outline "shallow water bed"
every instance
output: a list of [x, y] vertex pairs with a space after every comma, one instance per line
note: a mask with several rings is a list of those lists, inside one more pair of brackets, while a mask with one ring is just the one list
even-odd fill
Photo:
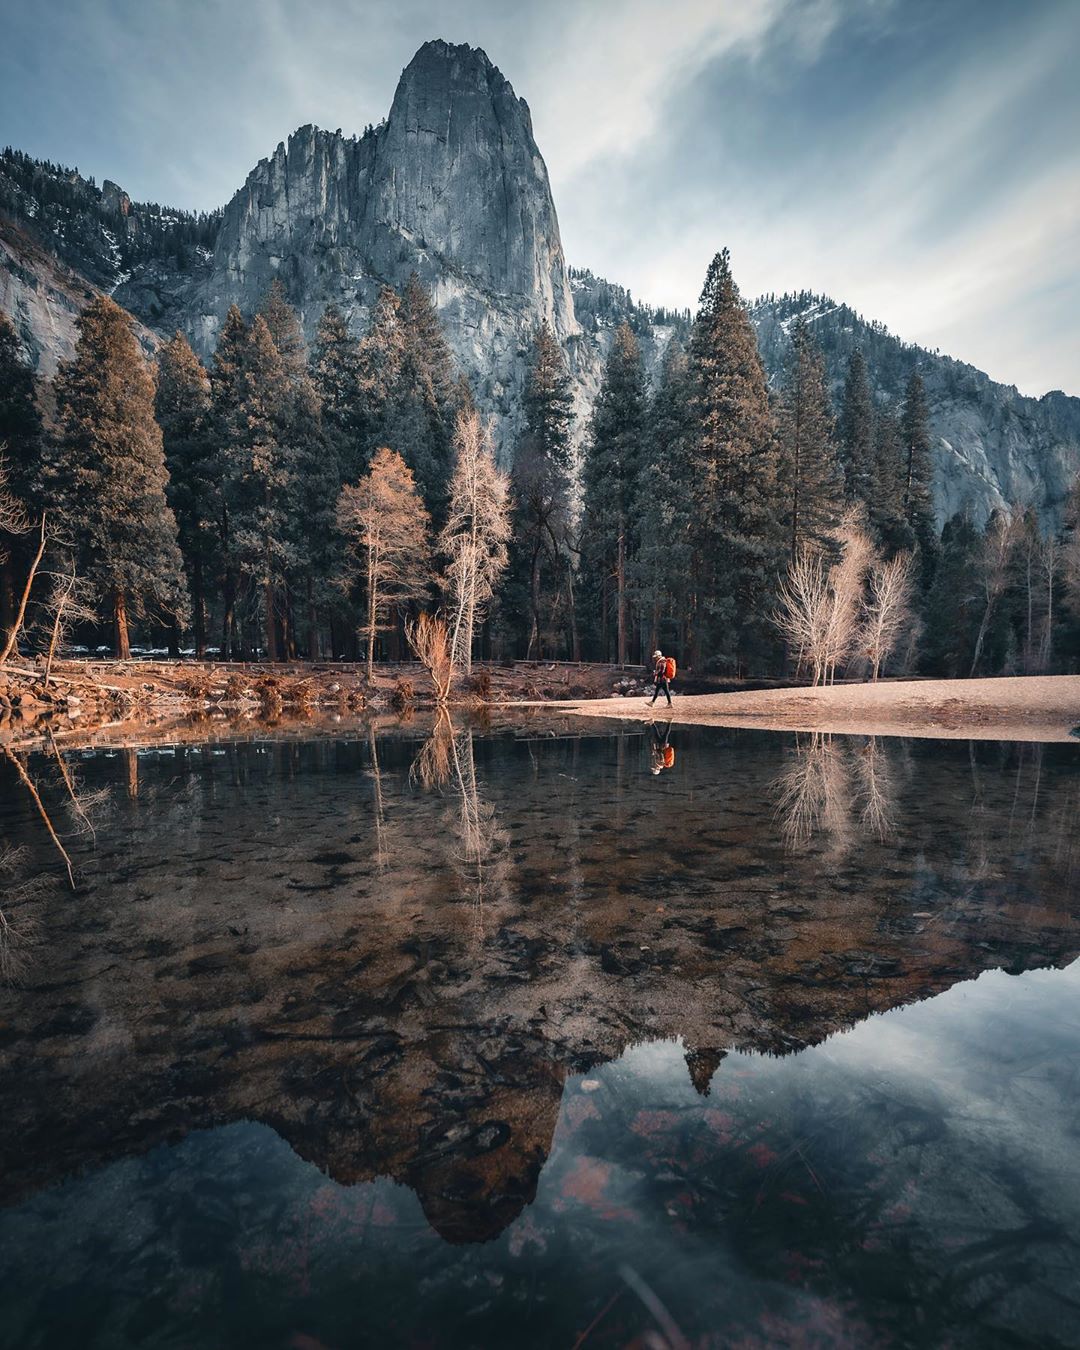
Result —
[[[928, 743], [676, 729], [573, 736], [484, 734], [442, 724], [435, 730], [281, 743], [269, 735], [228, 744], [71, 756], [95, 831], [69, 841], [79, 887], [29, 894], [12, 907], [11, 979], [0, 994], [2, 1343], [15, 1345], [352, 1346], [626, 1345], [647, 1332], [668, 1345], [1075, 1343], [1080, 1193], [1073, 1156], [1080, 1077], [1080, 751], [1070, 746]], [[27, 873], [54, 867], [36, 808], [13, 777], [4, 778], [0, 834], [25, 848]], [[27, 764], [58, 822], [65, 788], [45, 758]]]

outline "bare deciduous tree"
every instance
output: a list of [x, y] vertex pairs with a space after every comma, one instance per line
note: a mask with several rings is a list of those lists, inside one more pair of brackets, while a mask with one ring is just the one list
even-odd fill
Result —
[[445, 706], [449, 696], [454, 670], [449, 632], [445, 623], [440, 616], [422, 612], [417, 616], [416, 620], [406, 625], [406, 635], [410, 646], [430, 677], [434, 686], [437, 706]]
[[828, 602], [828, 582], [822, 558], [803, 547], [790, 565], [787, 577], [779, 584], [779, 608], [775, 620], [790, 650], [796, 654], [796, 670], [811, 670], [814, 686], [822, 682], [824, 634]]
[[974, 648], [970, 677], [974, 677], [980, 660], [985, 639], [994, 609], [1008, 582], [1009, 566], [1016, 540], [1016, 529], [1013, 521], [1003, 512], [996, 512], [987, 526], [980, 563], [980, 578], [984, 601], [983, 613]]
[[[14, 620], [0, 651], [0, 666], [6, 662], [15, 648], [25, 620], [27, 608], [37, 572], [47, 545], [46, 514], [43, 510], [39, 524], [39, 543], [27, 575]], [[7, 471], [0, 458], [0, 534], [17, 535], [27, 534], [33, 528], [21, 504], [9, 489]], [[6, 556], [0, 538], [0, 562]]]
[[338, 524], [346, 538], [348, 552], [354, 566], [344, 580], [347, 586], [360, 579], [365, 587], [367, 620], [361, 630], [367, 642], [367, 678], [372, 680], [376, 636], [391, 608], [425, 596], [431, 583], [429, 540], [430, 519], [418, 493], [412, 473], [400, 455], [385, 447], [376, 451], [369, 471], [359, 483], [344, 487], [337, 508]]
[[825, 629], [824, 658], [824, 679], [830, 683], [834, 682], [837, 669], [849, 656], [857, 638], [866, 574], [876, 556], [872, 543], [858, 516], [848, 511], [833, 536], [841, 551], [840, 559], [829, 571], [829, 605]]
[[877, 681], [883, 665], [893, 653], [912, 622], [913, 558], [910, 553], [902, 553], [886, 562], [876, 557], [869, 567], [867, 594], [863, 603], [863, 614], [859, 643], [870, 665], [872, 681]]
[[831, 537], [840, 553], [839, 560], [826, 570], [825, 562], [815, 547], [800, 549], [780, 587], [780, 607], [774, 619], [789, 645], [797, 654], [799, 668], [811, 671], [814, 685], [834, 681], [837, 669], [849, 656], [858, 633], [860, 612], [866, 574], [875, 559], [873, 547], [859, 519], [849, 513]]
[[44, 608], [49, 635], [43, 681], [48, 684], [55, 658], [67, 640], [72, 626], [78, 623], [96, 623], [98, 615], [93, 602], [93, 595], [87, 583], [77, 575], [73, 565], [70, 572], [51, 574], [51, 587]]
[[456, 461], [450, 485], [449, 517], [439, 539], [440, 550], [448, 556], [446, 584], [452, 606], [450, 624], [451, 654], [455, 664], [470, 672], [475, 626], [493, 595], [496, 583], [507, 564], [507, 547], [511, 534], [509, 480], [497, 469], [491, 447], [490, 430], [476, 411], [464, 411], [458, 415], [455, 434]]

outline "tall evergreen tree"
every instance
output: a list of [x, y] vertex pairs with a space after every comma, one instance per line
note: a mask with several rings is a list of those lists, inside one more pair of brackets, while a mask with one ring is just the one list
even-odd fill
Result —
[[259, 313], [264, 320], [280, 357], [284, 370], [291, 378], [303, 372], [306, 366], [307, 352], [303, 329], [298, 314], [289, 302], [286, 290], [280, 278], [274, 278], [260, 306]]
[[224, 656], [235, 655], [237, 648], [238, 562], [231, 517], [233, 503], [224, 486], [233, 473], [231, 447], [238, 426], [242, 425], [240, 406], [242, 369], [249, 337], [248, 326], [235, 303], [227, 313], [215, 351], [211, 371], [211, 397], [210, 432], [213, 445], [212, 474], [218, 485], [218, 516], [216, 522], [222, 586], [222, 628], [221, 651]]
[[859, 349], [850, 355], [845, 381], [840, 418], [840, 433], [845, 479], [848, 495], [869, 505], [873, 487], [874, 461], [874, 406], [865, 359]]
[[78, 319], [78, 342], [74, 358], [60, 369], [55, 385], [59, 433], [52, 473], [52, 488], [60, 504], [65, 538], [72, 549], [79, 572], [90, 581], [112, 612], [117, 655], [125, 660], [130, 654], [128, 613], [139, 617], [165, 615], [179, 623], [187, 622], [187, 605], [175, 517], [166, 500], [167, 477], [161, 433], [154, 416], [154, 376], [132, 331], [130, 317], [108, 297], [101, 296], [88, 305]]
[[916, 370], [909, 378], [901, 415], [901, 427], [904, 457], [903, 501], [905, 518], [920, 552], [920, 566], [924, 588], [931, 584], [937, 553], [937, 537], [933, 513], [931, 442], [928, 410], [923, 379]]
[[375, 448], [388, 444], [390, 439], [394, 394], [399, 385], [405, 350], [405, 333], [401, 315], [401, 299], [391, 286], [383, 286], [372, 309], [369, 326], [359, 345], [359, 375], [361, 394], [359, 421], [363, 459], [366, 464]]
[[392, 386], [384, 442], [399, 451], [412, 468], [427, 506], [437, 520], [441, 520], [445, 512], [451, 465], [451, 447], [458, 402], [455, 365], [429, 294], [416, 275], [412, 273], [403, 291], [398, 315], [401, 328], [401, 360]]
[[242, 334], [228, 318], [215, 363], [215, 411], [227, 530], [228, 561], [235, 579], [260, 597], [267, 658], [276, 661], [280, 654], [281, 589], [288, 570], [295, 560], [293, 531], [296, 481], [295, 453], [289, 437], [286, 373], [265, 320], [259, 314]]
[[794, 561], [802, 548], [810, 543], [824, 548], [840, 516], [842, 487], [823, 357], [801, 315], [794, 324], [781, 401], [779, 422], [783, 483], [787, 500], [787, 523], [790, 559]]
[[599, 618], [600, 651], [608, 657], [609, 619], [614, 618], [616, 660], [623, 665], [628, 659], [630, 629], [628, 576], [636, 548], [637, 533], [633, 510], [644, 446], [647, 405], [646, 377], [639, 344], [632, 330], [625, 323], [617, 330], [592, 415], [582, 470], [583, 500], [582, 575], [590, 594], [590, 612]]
[[[21, 359], [17, 334], [6, 315], [0, 312], [0, 456], [5, 472], [7, 488], [20, 514], [26, 516], [26, 523], [39, 518], [44, 502], [42, 496], [42, 425], [36, 401], [36, 382], [33, 370]], [[29, 535], [0, 529], [0, 645], [15, 618], [16, 608], [15, 594], [27, 572], [32, 554], [28, 549]]]
[[939, 565], [926, 601], [921, 666], [926, 673], [956, 679], [968, 673], [982, 609], [979, 575], [981, 542], [979, 534], [966, 514], [958, 513], [947, 521], [942, 533]]
[[892, 556], [901, 551], [913, 549], [916, 541], [907, 520], [904, 505], [905, 462], [900, 422], [893, 408], [879, 408], [874, 418], [872, 462], [868, 500], [870, 518], [876, 538], [887, 555]]
[[284, 286], [275, 278], [260, 310], [280, 360], [283, 376], [277, 417], [283, 464], [290, 465], [291, 482], [283, 494], [284, 523], [288, 535], [283, 552], [284, 574], [278, 592], [278, 609], [285, 654], [293, 654], [297, 646], [297, 611], [304, 611], [307, 651], [312, 658], [318, 655], [319, 639], [318, 608], [323, 596], [318, 585], [334, 562], [332, 541], [335, 504], [343, 480], [337, 454], [337, 440], [324, 434], [318, 389], [307, 362], [307, 351], [300, 317], [288, 301]]
[[691, 459], [693, 424], [690, 409], [691, 376], [687, 354], [674, 340], [665, 351], [659, 385], [648, 411], [646, 444], [640, 463], [632, 512], [640, 536], [631, 571], [633, 591], [641, 617], [643, 646], [650, 652], [663, 643], [682, 651], [685, 641], [691, 573], [691, 522], [693, 507], [693, 483]]
[[695, 422], [694, 440], [693, 591], [691, 597], [691, 662], [698, 669], [706, 659], [736, 667], [759, 656], [772, 635], [769, 625], [770, 599], [778, 579], [785, 550], [777, 443], [755, 332], [732, 276], [727, 249], [714, 257], [707, 274], [691, 336], [692, 410]]
[[312, 356], [311, 373], [321, 405], [323, 430], [340, 468], [343, 481], [356, 481], [366, 466], [362, 448], [364, 397], [362, 390], [362, 370], [360, 346], [350, 332], [341, 311], [330, 303], [324, 311], [317, 330]]
[[545, 322], [536, 331], [523, 402], [525, 428], [516, 448], [512, 479], [516, 519], [512, 566], [523, 603], [520, 610], [528, 615], [526, 654], [541, 656], [556, 641], [554, 631], [559, 591], [572, 586], [568, 533], [570, 508], [570, 438], [572, 417], [570, 383], [563, 354], [552, 331]]
[[159, 353], [155, 413], [162, 435], [168, 478], [167, 498], [176, 518], [180, 545], [192, 600], [194, 644], [197, 657], [204, 656], [207, 643], [207, 602], [218, 562], [217, 551], [221, 506], [208, 418], [210, 407], [210, 378], [185, 337], [178, 331]]
[[1057, 569], [1060, 574], [1061, 594], [1057, 609], [1061, 629], [1059, 646], [1065, 655], [1067, 670], [1076, 670], [1080, 661], [1080, 475], [1073, 482], [1065, 507], [1062, 532], [1058, 550], [1059, 555]]

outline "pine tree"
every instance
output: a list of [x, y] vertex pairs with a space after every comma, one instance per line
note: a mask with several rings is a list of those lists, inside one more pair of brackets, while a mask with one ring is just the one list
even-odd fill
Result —
[[[568, 537], [570, 504], [570, 433], [572, 417], [570, 383], [561, 349], [546, 322], [536, 332], [523, 401], [525, 428], [516, 448], [512, 479], [516, 520], [512, 561], [522, 612], [528, 615], [526, 653], [540, 656], [553, 641], [560, 589], [573, 587]], [[571, 600], [571, 628], [575, 624]]]
[[238, 563], [232, 529], [230, 494], [225, 491], [225, 483], [233, 472], [231, 446], [242, 417], [240, 412], [241, 374], [249, 337], [248, 327], [235, 303], [229, 309], [215, 350], [211, 374], [210, 434], [213, 444], [212, 474], [218, 485], [218, 549], [222, 573], [222, 631], [221, 650], [223, 657], [235, 654], [237, 646]]
[[362, 445], [364, 403], [360, 346], [350, 333], [344, 317], [336, 306], [328, 304], [318, 326], [312, 357], [312, 376], [321, 405], [324, 434], [332, 447], [344, 481], [356, 481], [365, 468]]
[[939, 565], [926, 601], [921, 666], [925, 673], [952, 678], [967, 674], [979, 624], [982, 601], [979, 578], [981, 539], [967, 514], [958, 513], [947, 521], [942, 533]]
[[413, 474], [397, 452], [384, 447], [375, 451], [369, 471], [358, 483], [344, 487], [337, 508], [338, 527], [346, 541], [347, 561], [343, 582], [348, 587], [360, 583], [364, 593], [366, 619], [361, 631], [367, 642], [367, 680], [373, 680], [374, 649], [378, 632], [385, 627], [390, 612], [426, 595], [431, 582], [429, 531], [431, 521], [417, 490]]
[[324, 435], [321, 404], [315, 380], [308, 368], [306, 346], [299, 314], [290, 306], [283, 284], [275, 278], [260, 311], [272, 338], [283, 372], [278, 419], [282, 463], [288, 465], [291, 481], [283, 487], [283, 575], [277, 591], [279, 616], [286, 652], [296, 653], [297, 611], [302, 607], [306, 615], [306, 644], [310, 658], [318, 655], [319, 639], [318, 609], [321, 598], [319, 583], [333, 563], [332, 537], [335, 505], [343, 481], [335, 438]]
[[260, 593], [267, 659], [278, 660], [281, 586], [288, 569], [295, 561], [293, 532], [296, 471], [294, 447], [289, 442], [288, 380], [265, 320], [259, 314], [242, 334], [228, 318], [215, 363], [215, 415], [225, 511], [228, 562], [235, 580]]
[[415, 273], [411, 274], [402, 293], [399, 315], [404, 339], [400, 369], [392, 393], [392, 423], [387, 429], [387, 443], [399, 450], [410, 465], [429, 510], [437, 520], [442, 518], [446, 507], [457, 396], [455, 366], [437, 314], [426, 290]]
[[591, 596], [590, 610], [601, 618], [597, 626], [603, 655], [608, 656], [608, 597], [613, 593], [616, 636], [616, 661], [626, 664], [630, 637], [628, 576], [636, 548], [636, 525], [632, 514], [643, 452], [647, 409], [646, 378], [639, 344], [633, 332], [625, 322], [617, 331], [592, 414], [582, 470], [584, 509], [582, 549], [582, 574]]
[[[353, 337], [341, 312], [332, 304], [327, 306], [319, 323], [312, 354], [311, 374], [321, 411], [322, 443], [326, 449], [304, 489], [312, 500], [310, 511], [313, 523], [309, 582], [309, 611], [317, 605], [331, 610], [331, 633], [334, 613], [341, 606], [340, 588], [330, 584], [336, 567], [337, 541], [331, 518], [343, 484], [358, 481], [368, 466], [368, 449], [365, 444], [367, 406], [363, 386], [363, 363], [359, 342]], [[310, 619], [309, 656], [317, 655], [316, 625]]]
[[204, 657], [207, 641], [207, 597], [218, 563], [217, 550], [221, 509], [208, 421], [210, 406], [210, 379], [185, 337], [178, 331], [159, 353], [155, 412], [162, 434], [164, 454], [169, 477], [167, 497], [177, 521], [179, 540], [192, 600], [195, 655]]
[[279, 278], [275, 278], [271, 283], [258, 312], [264, 320], [286, 373], [291, 377], [303, 372], [306, 368], [307, 352], [303, 329], [298, 315], [289, 302], [285, 287]]
[[[37, 522], [45, 504], [42, 494], [42, 425], [36, 401], [36, 381], [33, 371], [21, 359], [17, 334], [6, 316], [0, 311], [0, 457], [15, 512], [7, 524], [13, 526]], [[21, 587], [34, 552], [28, 532], [0, 527], [0, 635], [8, 633], [16, 614], [15, 591]]]
[[166, 500], [167, 477], [161, 433], [154, 416], [155, 381], [131, 328], [130, 317], [108, 297], [96, 298], [79, 316], [76, 355], [60, 369], [55, 383], [59, 436], [50, 478], [60, 505], [65, 538], [74, 553], [77, 568], [112, 610], [117, 655], [123, 660], [130, 656], [128, 615], [149, 616], [163, 614], [181, 624], [187, 621], [187, 605], [175, 518]]
[[900, 421], [892, 409], [880, 408], [874, 419], [872, 467], [869, 496], [869, 514], [876, 538], [887, 556], [913, 549], [916, 541], [905, 514], [904, 503], [905, 462]]
[[369, 327], [359, 345], [359, 373], [361, 396], [359, 423], [363, 460], [368, 461], [376, 448], [387, 443], [392, 416], [394, 391], [398, 388], [405, 350], [405, 334], [400, 313], [402, 301], [393, 287], [385, 286], [380, 291], [372, 311]]
[[783, 482], [786, 493], [790, 561], [794, 561], [802, 548], [809, 544], [824, 548], [829, 547], [830, 535], [839, 519], [842, 489], [823, 356], [801, 316], [794, 323], [780, 408], [779, 425]]
[[874, 406], [865, 360], [860, 349], [850, 355], [844, 389], [840, 421], [840, 431], [845, 479], [848, 496], [870, 505], [873, 488], [874, 466]]
[[693, 425], [690, 409], [691, 377], [686, 353], [674, 340], [665, 351], [659, 386], [648, 410], [646, 445], [640, 465], [632, 512], [639, 534], [638, 548], [631, 567], [632, 589], [641, 615], [643, 646], [649, 653], [661, 645], [662, 637], [666, 649], [672, 645], [667, 635], [670, 628], [675, 646], [680, 652], [685, 644], [691, 571], [691, 522], [693, 507], [693, 482], [691, 456]]
[[740, 299], [725, 250], [710, 263], [691, 337], [692, 410], [695, 424], [692, 452], [695, 478], [691, 612], [691, 662], [700, 669], [704, 657], [737, 667], [760, 655], [772, 636], [768, 618], [785, 551], [777, 444], [754, 328]]
[[933, 513], [931, 442], [928, 411], [923, 380], [917, 371], [911, 374], [906, 390], [901, 417], [901, 427], [904, 456], [904, 477], [903, 502], [905, 518], [919, 550], [921, 576], [925, 590], [932, 581], [937, 554], [937, 537]]
[[1071, 669], [1076, 669], [1080, 654], [1080, 475], [1073, 482], [1065, 506], [1058, 567], [1062, 585], [1061, 609], [1065, 617], [1062, 626], [1061, 645], [1071, 658]]

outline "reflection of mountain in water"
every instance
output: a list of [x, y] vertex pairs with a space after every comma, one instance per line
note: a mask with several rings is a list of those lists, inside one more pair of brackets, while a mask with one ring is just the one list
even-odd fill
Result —
[[[75, 1171], [219, 1123], [247, 1117], [270, 1123], [301, 1154], [345, 1184], [385, 1174], [414, 1187], [433, 1226], [452, 1242], [496, 1235], [531, 1199], [549, 1148], [565, 1079], [644, 1040], [682, 1037], [692, 1082], [705, 1093], [729, 1047], [782, 1053], [816, 1042], [874, 1012], [930, 996], [993, 965], [1013, 971], [1070, 961], [1079, 950], [1077, 790], [1070, 749], [863, 742], [688, 731], [680, 734], [680, 770], [657, 796], [645, 738], [626, 735], [553, 741], [483, 738], [445, 724], [424, 748], [396, 739], [184, 749], [142, 758], [138, 797], [118, 795], [78, 894], [43, 901], [39, 941], [22, 985], [0, 996], [7, 1107], [2, 1122], [5, 1202]], [[89, 759], [88, 781], [124, 777], [116, 761]], [[29, 837], [33, 821], [19, 815], [13, 833]]]

